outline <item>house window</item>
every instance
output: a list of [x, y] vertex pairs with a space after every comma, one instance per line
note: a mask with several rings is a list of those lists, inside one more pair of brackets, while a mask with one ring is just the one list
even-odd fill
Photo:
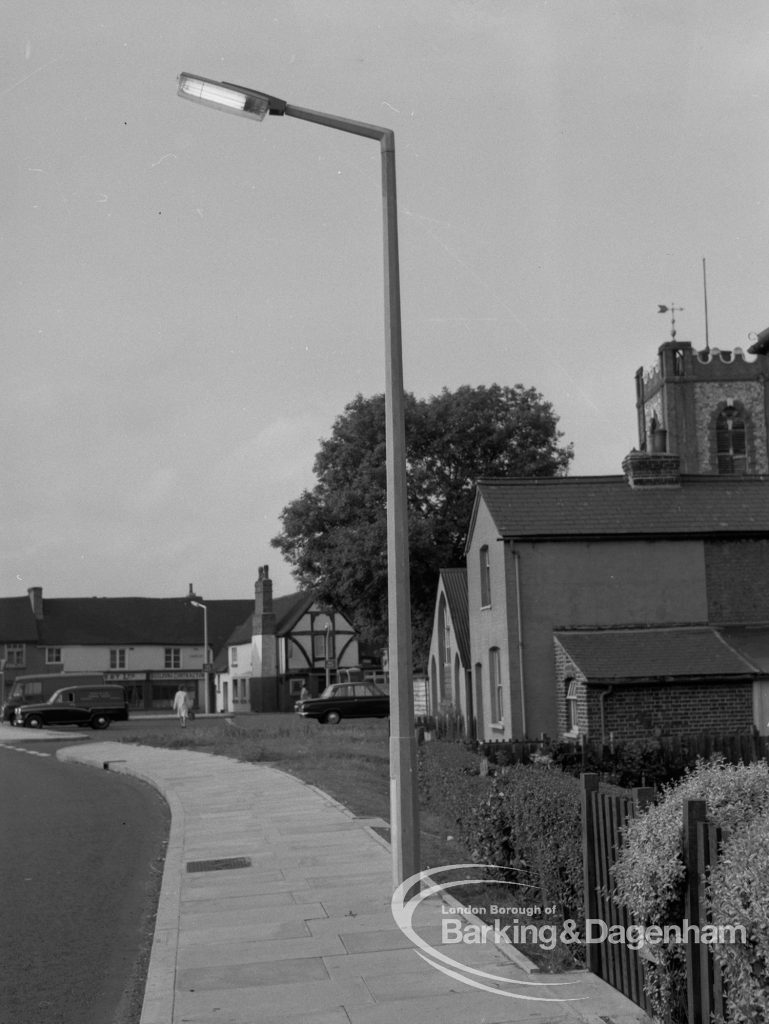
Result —
[[303, 687], [306, 687], [307, 681], [307, 677], [294, 677], [289, 680], [290, 693], [291, 697], [299, 699]]
[[503, 692], [501, 672], [501, 661], [499, 648], [494, 647], [489, 650], [489, 667], [492, 722], [501, 723], [504, 717], [503, 704]]
[[181, 666], [181, 650], [177, 647], [170, 648], [165, 648], [164, 667], [167, 669], [179, 669]]
[[740, 475], [745, 474], [747, 469], [746, 446], [746, 433], [745, 422], [732, 405], [729, 405], [718, 414], [716, 421], [716, 445], [718, 468], [719, 474], [732, 475]]
[[238, 663], [238, 650], [236, 646], [232, 646], [230, 649], [230, 665], [233, 667], [237, 667]]
[[6, 667], [23, 667], [25, 664], [25, 644], [12, 644], [6, 644]]
[[490, 607], [491, 603], [490, 576], [489, 548], [487, 544], [480, 548], [480, 573], [481, 595], [481, 607]]
[[110, 669], [125, 669], [126, 665], [126, 649], [110, 649]]
[[452, 698], [451, 687], [451, 628], [447, 613], [447, 607], [445, 594], [441, 594], [438, 613], [438, 623], [439, 675], [439, 689], [438, 698], [441, 704], [449, 704]]
[[61, 651], [61, 647], [47, 647], [45, 650], [45, 658], [46, 664], [58, 664], [62, 663]]
[[334, 653], [334, 633], [324, 631], [313, 633], [313, 657], [315, 661], [323, 661], [327, 657], [332, 660], [335, 656]]
[[578, 685], [576, 679], [567, 677], [564, 681], [567, 685], [566, 700], [566, 720], [567, 732], [573, 735], [577, 735], [579, 731], [578, 710]]

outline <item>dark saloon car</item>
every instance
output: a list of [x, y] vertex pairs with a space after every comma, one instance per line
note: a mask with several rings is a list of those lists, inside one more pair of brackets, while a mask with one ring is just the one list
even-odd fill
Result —
[[316, 698], [308, 698], [298, 701], [295, 707], [296, 712], [303, 717], [317, 719], [322, 723], [335, 724], [344, 718], [385, 717], [389, 715], [389, 697], [385, 690], [373, 682], [356, 681], [352, 682], [331, 684]]
[[106, 729], [112, 721], [124, 721], [128, 719], [128, 705], [124, 688], [114, 683], [88, 686], [71, 686], [58, 690], [44, 703], [23, 704], [15, 709], [15, 721], [17, 725], [33, 728], [67, 725], [90, 726], [95, 729]]

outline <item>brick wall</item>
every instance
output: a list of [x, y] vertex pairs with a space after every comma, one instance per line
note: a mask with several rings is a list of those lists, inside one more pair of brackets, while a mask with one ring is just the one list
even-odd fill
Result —
[[705, 564], [708, 610], [708, 620], [715, 623], [753, 623], [769, 621], [769, 540], [725, 540], [705, 542]]
[[[639, 740], [656, 736], [668, 736], [700, 731], [737, 732], [750, 729], [753, 723], [752, 683], [723, 681], [618, 686], [604, 699], [606, 742], [611, 732], [615, 741]], [[601, 740], [600, 688], [590, 686], [587, 693], [588, 735], [590, 739]]]

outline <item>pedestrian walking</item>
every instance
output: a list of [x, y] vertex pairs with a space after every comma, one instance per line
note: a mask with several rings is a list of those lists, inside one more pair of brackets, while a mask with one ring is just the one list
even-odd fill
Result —
[[173, 708], [178, 717], [182, 728], [186, 728], [186, 725], [189, 712], [189, 708], [188, 699], [186, 691], [182, 685], [180, 685], [174, 697]]

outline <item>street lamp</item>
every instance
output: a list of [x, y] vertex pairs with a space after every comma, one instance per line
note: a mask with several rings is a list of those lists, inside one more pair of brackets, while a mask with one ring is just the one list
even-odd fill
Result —
[[391, 824], [394, 882], [396, 886], [420, 870], [415, 734], [414, 730], [406, 474], [405, 413], [403, 383], [394, 132], [384, 128], [299, 107], [258, 91], [183, 73], [179, 76], [178, 96], [259, 121], [267, 115], [289, 116], [378, 141], [381, 153], [384, 235], [385, 329], [385, 380], [389, 649], [390, 693], [390, 762]]
[[209, 661], [208, 636], [207, 607], [202, 601], [190, 600], [190, 605], [203, 609], [204, 637], [203, 670], [204, 674], [204, 711], [207, 715], [210, 710], [208, 667]]

